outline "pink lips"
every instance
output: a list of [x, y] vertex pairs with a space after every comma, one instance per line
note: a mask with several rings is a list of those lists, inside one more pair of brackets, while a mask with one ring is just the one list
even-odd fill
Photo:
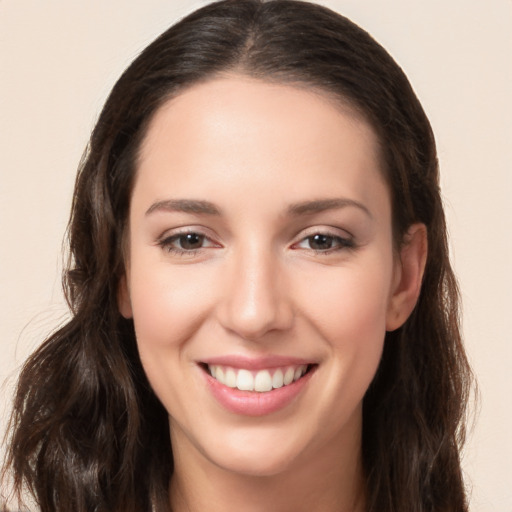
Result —
[[[225, 409], [236, 414], [251, 416], [262, 416], [276, 412], [286, 407], [300, 394], [309, 381], [316, 368], [316, 364], [310, 371], [294, 382], [285, 386], [265, 392], [249, 391], [244, 391], [226, 386], [214, 378], [206, 371], [202, 371], [207, 385], [214, 397]], [[217, 365], [246, 370], [255, 371], [280, 367], [306, 365], [312, 363], [303, 359], [275, 356], [256, 358], [248, 358], [241, 356], [224, 356], [206, 360], [201, 363], [209, 365]]]
[[250, 370], [257, 370], [287, 366], [303, 365], [307, 365], [312, 362], [304, 359], [273, 355], [254, 358], [236, 355], [230, 355], [228, 356], [214, 357], [201, 361], [203, 363], [209, 365], [216, 365], [229, 366], [235, 368], [244, 368]]

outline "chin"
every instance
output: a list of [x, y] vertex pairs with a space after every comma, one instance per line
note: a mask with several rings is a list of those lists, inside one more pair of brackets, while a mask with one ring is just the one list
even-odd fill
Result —
[[250, 452], [250, 453], [238, 451], [230, 456], [226, 456], [227, 454], [210, 459], [213, 464], [224, 470], [241, 476], [254, 477], [271, 477], [285, 473], [293, 466], [294, 456], [283, 454], [275, 454], [270, 455], [259, 451], [256, 453]]
[[295, 436], [287, 430], [278, 429], [267, 426], [259, 428], [245, 428], [233, 429], [224, 436], [217, 437], [216, 442], [205, 444], [206, 449], [202, 452], [214, 465], [227, 471], [242, 475], [258, 477], [269, 477], [284, 473], [299, 466], [302, 456], [307, 450], [309, 442], [301, 436]]

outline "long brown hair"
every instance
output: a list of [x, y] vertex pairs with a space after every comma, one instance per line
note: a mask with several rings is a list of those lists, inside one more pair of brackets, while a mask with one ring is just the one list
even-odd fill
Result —
[[119, 281], [124, 272], [122, 244], [139, 149], [148, 125], [157, 109], [168, 99], [189, 86], [225, 72], [235, 72], [268, 81], [306, 85], [349, 103], [373, 126], [379, 138], [383, 171], [391, 191], [395, 240], [398, 246], [411, 223], [422, 222], [427, 226], [429, 252], [421, 295], [414, 311], [402, 328], [387, 334], [381, 364], [363, 402], [363, 454], [368, 512], [464, 512], [467, 508], [459, 457], [464, 435], [464, 421], [471, 376], [460, 337], [457, 285], [449, 262], [445, 221], [440, 194], [435, 142], [429, 122], [404, 73], [382, 47], [351, 21], [321, 6], [293, 0], [225, 0], [205, 6], [173, 26], [148, 46], [119, 79], [105, 104], [79, 168], [68, 232], [71, 257], [64, 278], [64, 289], [73, 315], [69, 322], [46, 340], [26, 363], [19, 379], [12, 420], [7, 468], [12, 471], [17, 492], [28, 487], [42, 512], [161, 512], [169, 510], [168, 488], [173, 466], [166, 411], [152, 392], [139, 360], [132, 322], [119, 315], [117, 300]]

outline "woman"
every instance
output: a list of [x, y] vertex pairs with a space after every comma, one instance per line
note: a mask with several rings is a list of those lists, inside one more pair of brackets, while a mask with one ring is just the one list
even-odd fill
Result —
[[13, 419], [9, 461], [18, 490], [27, 484], [42, 511], [230, 510], [244, 505], [255, 510], [460, 511], [467, 509], [459, 458], [470, 373], [460, 339], [456, 285], [449, 262], [434, 140], [428, 121], [402, 70], [370, 36], [343, 17], [313, 4], [286, 1], [228, 0], [201, 8], [164, 33], [135, 60], [113, 89], [93, 133], [77, 178], [70, 228], [71, 261], [64, 282], [73, 317], [30, 358], [20, 378]]

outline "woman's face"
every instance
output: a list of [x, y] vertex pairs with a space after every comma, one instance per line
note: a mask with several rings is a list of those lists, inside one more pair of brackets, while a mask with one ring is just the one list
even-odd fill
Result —
[[386, 328], [396, 328], [395, 298], [401, 271], [393, 252], [390, 197], [379, 167], [376, 137], [370, 126], [348, 108], [342, 109], [325, 96], [306, 89], [231, 76], [196, 85], [165, 104], [154, 117], [142, 147], [130, 208], [126, 279], [120, 289], [120, 311], [127, 317], [133, 316], [140, 357], [152, 387], [169, 413], [174, 454], [188, 454], [232, 471], [258, 475], [273, 475], [324, 453], [359, 450], [363, 397], [379, 365]]

